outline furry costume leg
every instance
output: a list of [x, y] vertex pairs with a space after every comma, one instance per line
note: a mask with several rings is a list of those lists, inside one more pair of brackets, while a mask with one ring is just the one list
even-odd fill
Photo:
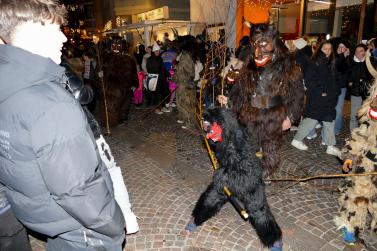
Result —
[[282, 232], [275, 219], [266, 201], [266, 196], [264, 190], [264, 186], [256, 186], [254, 192], [245, 193], [240, 199], [243, 204], [244, 204], [249, 215], [249, 221], [256, 231], [262, 243], [266, 246], [271, 247], [282, 239]]
[[194, 99], [195, 101], [194, 90], [189, 85], [189, 84], [184, 83], [180, 83], [176, 92], [176, 102], [178, 113], [178, 119], [184, 121], [186, 127], [195, 128], [196, 116], [195, 118]]
[[342, 193], [339, 199], [340, 210], [340, 215], [335, 218], [335, 222], [339, 229], [345, 228], [348, 232], [352, 233], [356, 236], [358, 231], [365, 228], [368, 211], [367, 206], [368, 208], [368, 199], [364, 197], [356, 195], [356, 192], [353, 186], [342, 192]]
[[194, 209], [192, 214], [195, 226], [199, 226], [209, 219], [215, 215], [222, 207], [227, 201], [226, 195], [222, 192], [222, 188], [215, 187], [213, 181], [208, 187], [205, 192], [201, 195]]

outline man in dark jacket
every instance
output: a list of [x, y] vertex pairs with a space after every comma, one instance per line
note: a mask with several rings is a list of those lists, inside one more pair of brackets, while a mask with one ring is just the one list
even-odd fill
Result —
[[362, 104], [363, 99], [367, 97], [361, 90], [362, 85], [370, 82], [373, 78], [367, 69], [365, 60], [367, 47], [363, 43], [356, 46], [352, 64], [350, 80], [351, 90], [351, 103], [350, 126], [350, 131], [351, 131], [358, 126], [357, 112], [360, 108]]
[[48, 236], [47, 250], [122, 250], [121, 244], [124, 240], [124, 232], [125, 222], [121, 211], [114, 198], [110, 176], [96, 149], [94, 138], [80, 104], [60, 84], [64, 79], [64, 68], [59, 66], [62, 46], [66, 39], [60, 30], [60, 24], [64, 22], [65, 8], [53, 0], [24, 0], [22, 5], [16, 0], [1, 0], [0, 5], [0, 37], [8, 45], [0, 45], [0, 161], [3, 165], [0, 169], [0, 183], [5, 185], [7, 198], [16, 217], [28, 228]]

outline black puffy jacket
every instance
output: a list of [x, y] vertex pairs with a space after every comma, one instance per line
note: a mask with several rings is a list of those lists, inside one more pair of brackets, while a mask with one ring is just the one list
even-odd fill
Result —
[[[335, 70], [332, 69], [328, 63], [328, 61], [323, 54], [318, 62], [311, 61], [308, 66], [306, 72], [305, 77], [305, 81], [307, 89], [307, 102], [305, 112], [305, 116], [317, 120], [330, 122], [334, 120], [336, 116], [335, 108], [337, 103], [338, 98], [340, 89], [337, 87], [335, 79]], [[324, 93], [328, 94], [325, 96], [321, 95]]]
[[354, 58], [352, 62], [351, 67], [350, 82], [352, 82], [351, 91], [351, 95], [356, 96], [361, 96], [360, 91], [360, 82], [365, 81], [372, 81], [373, 77], [372, 76], [369, 72], [367, 68], [366, 63], [365, 61], [361, 62], [355, 57]]

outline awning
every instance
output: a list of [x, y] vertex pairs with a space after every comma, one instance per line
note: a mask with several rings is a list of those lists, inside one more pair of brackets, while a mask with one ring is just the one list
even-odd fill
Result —
[[203, 26], [207, 25], [205, 23], [193, 22], [189, 21], [171, 20], [147, 20], [136, 23], [130, 24], [120, 27], [117, 28], [107, 32], [111, 33], [128, 32], [139, 32], [145, 28], [146, 27], [153, 27], [154, 30], [164, 29], [175, 28], [191, 26], [203, 25]]

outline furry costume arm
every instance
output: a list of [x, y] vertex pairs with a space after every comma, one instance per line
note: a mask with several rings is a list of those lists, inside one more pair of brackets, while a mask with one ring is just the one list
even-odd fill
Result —
[[303, 78], [302, 73], [299, 67], [295, 65], [288, 75], [287, 83], [288, 81], [288, 87], [287, 92], [283, 94], [284, 100], [284, 104], [286, 109], [287, 115], [291, 119], [292, 124], [299, 121], [301, 117], [304, 105], [304, 92]]

